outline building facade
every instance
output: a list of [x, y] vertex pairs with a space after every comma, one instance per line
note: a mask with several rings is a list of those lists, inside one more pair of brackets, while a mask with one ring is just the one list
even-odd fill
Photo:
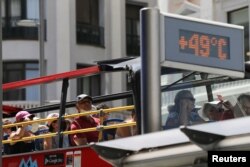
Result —
[[[49, 1], [45, 0], [45, 67], [46, 75], [64, 72], [94, 65], [96, 61], [120, 58], [128, 56], [139, 56], [139, 10], [144, 7], [155, 7], [158, 1], [150, 0], [134, 0], [130, 1], [122, 0], [57, 0]], [[38, 27], [21, 27], [17, 24], [22, 20], [28, 20], [39, 21], [39, 0], [2, 0], [3, 32], [3, 70], [4, 74], [3, 83], [38, 77], [39, 75], [39, 50]], [[70, 81], [68, 95], [68, 100], [74, 100], [77, 94], [86, 93], [93, 96], [114, 93], [118, 93], [127, 89], [127, 84], [126, 74], [102, 74]], [[5, 103], [22, 103], [19, 101], [24, 101], [24, 103], [37, 103], [39, 100], [39, 86], [13, 91], [4, 92], [3, 99]], [[61, 99], [61, 82], [46, 84], [46, 95], [45, 99], [47, 102]], [[117, 102], [118, 106], [123, 102]]]
[[[250, 2], [247, 0], [240, 0], [238, 1], [230, 0], [157, 0], [69, 0], [45, 0], [45, 67], [47, 75], [69, 71], [93, 65], [97, 61], [120, 58], [128, 56], [140, 56], [139, 25], [139, 10], [144, 7], [159, 7], [161, 11], [205, 19], [242, 25], [245, 27], [245, 60], [249, 61], [249, 6]], [[39, 76], [39, 52], [38, 27], [22, 27], [18, 26], [18, 22], [25, 19], [39, 21], [39, 0], [2, 0], [3, 32], [3, 83], [37, 77]], [[92, 76], [70, 81], [68, 95], [68, 100], [74, 100], [77, 94], [86, 93], [94, 96], [121, 92], [128, 89], [126, 74], [120, 74], [104, 74]], [[38, 103], [39, 99], [39, 86], [13, 91], [5, 92], [3, 98], [5, 103], [20, 103], [24, 100], [24, 104], [31, 103]], [[46, 95], [45, 99], [47, 102], [61, 99], [61, 82], [46, 84]], [[124, 101], [120, 101], [113, 105], [122, 105]]]

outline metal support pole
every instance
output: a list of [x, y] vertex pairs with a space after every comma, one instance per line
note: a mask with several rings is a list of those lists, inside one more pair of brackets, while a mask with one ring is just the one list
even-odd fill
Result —
[[[3, 71], [2, 54], [2, 35], [3, 37], [2, 32], [2, 0], [0, 3], [0, 69], [1, 67], [0, 74], [0, 89], [1, 87], [0, 92], [0, 128], [1, 126], [0, 131], [0, 147], [2, 151], [3, 145], [2, 143], [3, 137], [2, 133], [3, 135], [2, 122], [3, 115], [2, 108], [2, 104], [3, 96], [2, 85]], [[3, 166], [2, 161], [2, 154], [1, 152], [0, 159], [0, 166]]]
[[[38, 25], [39, 33], [38, 37], [39, 39], [39, 67], [40, 77], [45, 75], [44, 56], [44, 44], [45, 28], [45, 24], [44, 19], [45, 21], [45, 15], [44, 0], [39, 0], [39, 27]], [[42, 84], [40, 86], [40, 106], [44, 105], [45, 103], [45, 94], [46, 96], [45, 86], [46, 85]]]
[[140, 11], [141, 28], [141, 32], [140, 36], [141, 40], [141, 56], [142, 60], [141, 83], [141, 95], [142, 99], [141, 103], [142, 117], [142, 133], [148, 133], [157, 131], [161, 130], [161, 91], [160, 84], [160, 27], [159, 29], [160, 22], [160, 18], [159, 9], [155, 8], [145, 8]]
[[62, 116], [65, 115], [66, 101], [67, 96], [68, 84], [69, 86], [68, 78], [64, 79], [63, 78], [62, 90], [61, 97], [60, 106], [59, 117], [58, 122], [59, 126], [58, 130], [59, 140], [59, 148], [62, 148], [63, 146], [63, 135], [60, 134], [61, 131], [63, 131], [62, 123], [63, 119]]
[[132, 84], [133, 96], [135, 108], [136, 114], [137, 130], [138, 134], [142, 134], [142, 122], [141, 124], [142, 120], [141, 99], [142, 99], [141, 96], [141, 81], [140, 83], [141, 79], [140, 80], [141, 76], [141, 70], [136, 70], [130, 73], [132, 80]]

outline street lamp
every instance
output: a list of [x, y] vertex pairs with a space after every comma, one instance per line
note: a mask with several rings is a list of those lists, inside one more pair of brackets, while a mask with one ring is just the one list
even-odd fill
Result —
[[[21, 20], [17, 22], [17, 26], [28, 27], [38, 27], [38, 31], [39, 49], [39, 69], [40, 77], [44, 76], [45, 75], [44, 62], [44, 42], [45, 26], [44, 22], [45, 18], [44, 7], [44, 0], [39, 0], [39, 22], [35, 20]], [[45, 103], [45, 86], [46, 85], [42, 84], [40, 86], [40, 106], [44, 105]]]

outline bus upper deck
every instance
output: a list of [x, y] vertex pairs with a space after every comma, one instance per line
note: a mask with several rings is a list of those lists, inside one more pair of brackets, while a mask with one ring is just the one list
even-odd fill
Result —
[[[156, 24], [149, 24], [142, 15], [142, 22], [148, 29], [142, 29], [142, 60], [139, 58], [123, 62], [109, 61], [99, 62], [97, 66], [71, 72], [3, 85], [3, 90], [12, 89], [32, 85], [62, 80], [62, 94], [60, 104], [32, 109], [28, 111], [35, 113], [59, 109], [58, 133], [54, 134], [59, 136], [59, 148], [51, 151], [43, 151], [27, 154], [23, 157], [18, 155], [4, 156], [4, 165], [10, 166], [17, 156], [15, 165], [39, 162], [43, 166], [56, 165], [51, 163], [55, 161], [62, 166], [68, 165], [73, 166], [78, 163], [83, 164], [93, 157], [86, 156], [91, 146], [96, 152], [92, 166], [96, 166], [100, 163], [104, 166], [148, 166], [207, 166], [207, 152], [211, 150], [249, 150], [250, 148], [248, 127], [250, 122], [248, 117], [242, 119], [249, 114], [244, 110], [249, 107], [241, 104], [238, 99], [241, 94], [248, 95], [250, 74], [249, 63], [243, 63], [243, 58], [237, 59], [238, 54], [242, 56], [241, 45], [234, 42], [229, 43], [230, 39], [237, 37], [237, 39], [243, 35], [241, 27], [220, 24], [220, 31], [226, 27], [230, 29], [221, 36], [217, 35], [215, 23], [204, 24], [200, 23], [188, 24], [188, 29], [183, 30], [177, 22], [172, 16], [163, 16], [163, 21], [173, 21], [171, 25], [163, 22], [167, 27], [167, 32], [171, 38], [166, 38], [166, 34], [162, 34], [168, 45], [170, 41], [177, 46], [169, 45], [167, 50], [162, 48], [164, 57], [169, 59], [159, 65], [159, 48], [162, 44], [151, 34], [151, 30], [158, 34], [159, 27], [151, 28], [158, 24], [158, 14], [155, 21], [153, 16], [149, 20], [154, 20]], [[104, 101], [132, 97], [136, 117], [136, 126], [138, 135], [133, 137], [95, 143], [87, 146], [75, 147], [62, 150], [63, 133], [61, 123], [65, 116], [65, 108], [74, 106], [75, 102], [66, 102], [68, 79], [107, 71], [125, 71], [129, 77], [131, 89], [126, 92], [92, 98], [94, 103]], [[221, 119], [223, 114], [227, 114], [226, 110], [230, 112], [230, 120]], [[202, 28], [207, 26], [211, 28], [210, 34], [206, 34]], [[209, 106], [213, 112], [205, 113], [205, 106]], [[211, 117], [214, 112], [219, 115], [216, 119]], [[210, 41], [218, 41], [218, 45], [212, 45]], [[195, 32], [195, 25], [200, 28], [200, 32]], [[93, 130], [100, 130], [100, 133], [104, 128], [94, 128]], [[232, 36], [231, 31], [236, 31], [236, 36]], [[108, 163], [101, 160], [98, 156], [106, 159]], [[152, 134], [154, 128], [160, 131]], [[154, 14], [154, 11], [150, 11], [146, 14]], [[173, 36], [168, 30], [174, 30]], [[10, 143], [16, 141], [4, 141], [4, 143]], [[154, 84], [161, 78], [161, 83]], [[155, 70], [159, 73], [154, 73], [150, 70]], [[153, 38], [154, 43], [148, 42]], [[237, 115], [233, 112], [237, 108]], [[177, 57], [177, 61], [172, 59]], [[81, 132], [86, 131], [82, 128]]]
[[[169, 80], [171, 81], [163, 82], [161, 87], [162, 93], [162, 117], [161, 124], [163, 128], [169, 113], [168, 106], [174, 104], [174, 96], [178, 92], [184, 89], [192, 92], [197, 100], [197, 105], [201, 106], [206, 102], [213, 101], [219, 91], [220, 95], [225, 95], [223, 99], [234, 99], [241, 93], [247, 93], [246, 91], [249, 86], [249, 64], [246, 63], [245, 79], [234, 78], [227, 76], [214, 75], [197, 72], [193, 72], [170, 68], [162, 68], [162, 81]], [[202, 126], [200, 125], [194, 126], [194, 129], [190, 128], [180, 130], [178, 129], [160, 132], [156, 134], [143, 135], [135, 137], [98, 143], [92, 146], [98, 153], [100, 155], [110, 160], [115, 165], [119, 159], [124, 156], [126, 157], [125, 164], [136, 163], [140, 164], [142, 161], [140, 154], [144, 155], [146, 153], [145, 148], [169, 148], [178, 149], [172, 146], [178, 144], [182, 148], [182, 143], [190, 143], [191, 140], [179, 131], [187, 132], [195, 135], [194, 131], [198, 129], [198, 131], [204, 130], [205, 132], [214, 133], [220, 133], [228, 138], [224, 141], [231, 140], [236, 140], [231, 136], [236, 137], [250, 133], [247, 131], [240, 131], [234, 134], [229, 131], [230, 127], [228, 121], [220, 121]], [[137, 117], [137, 124], [138, 132], [141, 133], [139, 129], [143, 128], [139, 122], [141, 122], [141, 111], [138, 110], [140, 104], [138, 104], [139, 99], [135, 99], [135, 98], [140, 96], [140, 87], [138, 86], [140, 81], [140, 73], [138, 70], [138, 59], [133, 64], [133, 60], [116, 65], [111, 65], [107, 62], [103, 63], [99, 63], [99, 67], [100, 71], [111, 70], [117, 71], [119, 69], [127, 70], [131, 78], [133, 86], [133, 90], [112, 95], [106, 95], [93, 98], [95, 102], [100, 102], [108, 100], [114, 100], [122, 98], [134, 97], [134, 101]], [[26, 163], [29, 159], [38, 155], [48, 159], [53, 156], [58, 158], [63, 157], [62, 159], [66, 158], [67, 156], [72, 157], [76, 156], [77, 160], [77, 152], [84, 154], [85, 150], [89, 151], [90, 148], [76, 149], [74, 148], [53, 150], [49, 151], [35, 152], [31, 154], [26, 154], [23, 159], [18, 159], [18, 163], [22, 161]], [[58, 109], [62, 119], [65, 113], [61, 113], [68, 107], [73, 107], [76, 102], [66, 102], [66, 98], [61, 98], [62, 102], [59, 104], [30, 109], [29, 113], [38, 113]], [[18, 157], [18, 155], [14, 155], [10, 156], [3, 156], [4, 164], [8, 164], [11, 159]], [[248, 118], [241, 120], [235, 120], [235, 123], [231, 121], [234, 124], [248, 126], [246, 123]], [[221, 125], [227, 134], [213, 130], [217, 124]], [[135, 162], [128, 157], [128, 155], [135, 156], [140, 156], [138, 161]], [[96, 158], [98, 162], [104, 163], [94, 152], [90, 151], [92, 156]], [[126, 146], [122, 147], [119, 143], [123, 143], [125, 141], [129, 143], [130, 147]], [[236, 149], [242, 148], [242, 143], [235, 144]], [[186, 158], [187, 162], [183, 160], [182, 164], [190, 163], [192, 159]], [[64, 86], [67, 75], [64, 75], [65, 78], [61, 78]], [[140, 143], [140, 140], [150, 140], [151, 142]], [[42, 82], [39, 78], [32, 81], [36, 80], [38, 85]], [[192, 145], [187, 147], [196, 148], [193, 150], [197, 150], [196, 146]], [[157, 162], [149, 161], [149, 166]], [[7, 117], [14, 116], [14, 112], [12, 114], [4, 116]], [[81, 163], [89, 161], [81, 159]], [[25, 86], [25, 81], [23, 82], [21, 87]], [[64, 94], [65, 89], [62, 89], [62, 94]], [[217, 146], [222, 148], [225, 146], [221, 145]], [[148, 164], [143, 161], [144, 166]], [[170, 140], [164, 141], [167, 137]], [[160, 163], [160, 161], [156, 158], [155, 160]], [[165, 74], [168, 78], [163, 78]], [[222, 122], [227, 122], [225, 126]], [[202, 150], [198, 150], [199, 155]], [[151, 149], [150, 153], [154, 154]], [[203, 155], [207, 155], [203, 151]], [[52, 157], [50, 161], [54, 160]], [[43, 156], [47, 154], [49, 156]], [[156, 138], [158, 142], [156, 143]]]

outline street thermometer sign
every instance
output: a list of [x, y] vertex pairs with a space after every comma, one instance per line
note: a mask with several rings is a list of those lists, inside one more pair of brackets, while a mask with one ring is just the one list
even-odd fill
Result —
[[188, 70], [213, 73], [215, 74], [228, 75], [238, 77], [244, 77], [244, 28], [241, 26], [211, 21], [209, 21], [172, 14], [164, 14], [160, 13], [161, 45], [161, 55], [163, 55], [163, 61], [162, 65], [173, 68], [178, 68]]

